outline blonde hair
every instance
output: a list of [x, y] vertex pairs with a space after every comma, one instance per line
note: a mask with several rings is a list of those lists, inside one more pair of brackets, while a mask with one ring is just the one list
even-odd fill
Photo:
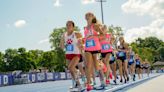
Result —
[[118, 38], [120, 39], [118, 40], [123, 40], [123, 45], [125, 42], [124, 37], [122, 36]]

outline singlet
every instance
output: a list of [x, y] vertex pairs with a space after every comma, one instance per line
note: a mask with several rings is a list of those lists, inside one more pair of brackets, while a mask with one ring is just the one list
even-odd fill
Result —
[[76, 37], [75, 32], [74, 32], [70, 35], [68, 37], [67, 33], [67, 31], [64, 35], [65, 42], [66, 46], [65, 45], [66, 54], [80, 54], [80, 51], [77, 44], [78, 44], [78, 39]]

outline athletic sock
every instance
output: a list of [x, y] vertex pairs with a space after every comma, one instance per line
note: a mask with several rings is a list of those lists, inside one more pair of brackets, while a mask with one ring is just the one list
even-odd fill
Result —
[[82, 80], [85, 84], [86, 80], [86, 77], [84, 76], [82, 76]]
[[72, 80], [72, 88], [75, 88], [76, 84], [75, 80], [73, 78]]

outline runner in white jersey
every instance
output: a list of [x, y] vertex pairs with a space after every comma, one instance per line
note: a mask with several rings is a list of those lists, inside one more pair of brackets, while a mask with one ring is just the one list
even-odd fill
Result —
[[66, 25], [66, 30], [67, 30], [63, 35], [62, 39], [61, 40], [60, 47], [63, 49], [65, 49], [66, 55], [66, 59], [68, 62], [68, 68], [72, 76], [72, 78], [75, 82], [76, 85], [73, 87], [78, 87], [80, 91], [81, 88], [80, 83], [78, 79], [78, 76], [76, 76], [76, 67], [79, 62], [80, 58], [80, 44], [81, 46], [80, 42], [82, 35], [79, 33], [74, 32], [74, 22], [72, 21], [68, 21]]

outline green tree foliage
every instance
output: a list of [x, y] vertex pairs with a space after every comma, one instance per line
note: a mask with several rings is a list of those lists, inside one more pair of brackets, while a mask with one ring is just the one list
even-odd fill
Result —
[[37, 50], [31, 50], [27, 52], [25, 48], [18, 48], [18, 50], [16, 49], [8, 49], [6, 50], [4, 56], [1, 52], [0, 55], [0, 70], [1, 72], [5, 72], [17, 70], [21, 70], [25, 72], [29, 71], [31, 69], [35, 69], [37, 68], [37, 64], [39, 63], [42, 58], [41, 59], [43, 51]]
[[36, 69], [40, 67], [43, 67], [39, 64], [40, 62], [43, 58], [42, 58], [44, 51], [40, 50], [30, 50], [27, 52], [28, 58], [31, 59], [29, 60], [33, 62], [31, 62], [32, 68], [32, 69]]
[[157, 51], [159, 52], [159, 58], [162, 60], [160, 61], [164, 61], [164, 46], [160, 47]]
[[140, 47], [145, 47], [150, 48], [154, 50], [156, 50], [163, 45], [163, 44], [162, 40], [157, 39], [159, 38], [153, 37], [148, 37], [144, 39], [138, 38], [138, 40], [137, 40], [140, 44], [139, 43]]
[[123, 34], [123, 29], [121, 27], [117, 26], [114, 26], [112, 25], [108, 27], [108, 33], [111, 33], [116, 36], [122, 36]]
[[4, 55], [1, 51], [0, 53], [0, 72], [1, 72], [5, 70], [5, 64], [4, 59]]
[[12, 61], [14, 61], [14, 56], [15, 58], [17, 54], [17, 50], [15, 49], [8, 48], [10, 49], [5, 50], [4, 59], [5, 64], [4, 65], [4, 72], [13, 70], [14, 68], [15, 67], [11, 65], [15, 65], [16, 64]]
[[142, 59], [145, 60], [143, 59], [147, 59], [151, 62], [149, 63], [152, 63], [159, 60], [164, 59], [162, 58], [163, 56], [163, 50], [164, 44], [163, 46], [164, 42], [163, 41], [158, 39], [159, 38], [153, 37], [148, 37], [144, 39], [140, 38], [138, 38], [135, 42], [131, 43], [131, 47], [132, 46], [134, 51], [138, 54], [139, 54]]
[[41, 61], [39, 63], [40, 66], [48, 68], [50, 71], [54, 71], [55, 61], [55, 56], [56, 56], [54, 51], [48, 51], [43, 53]]
[[59, 48], [60, 40], [62, 35], [66, 30], [66, 28], [64, 27], [60, 28], [55, 28], [53, 32], [50, 34], [50, 38], [51, 48], [54, 49], [58, 49]]

